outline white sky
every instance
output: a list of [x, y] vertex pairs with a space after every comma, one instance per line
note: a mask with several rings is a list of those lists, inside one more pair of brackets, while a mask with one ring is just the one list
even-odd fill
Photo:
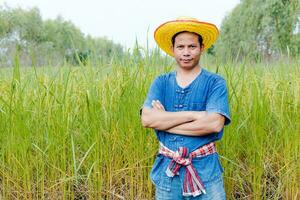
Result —
[[83, 33], [101, 37], [104, 36], [129, 48], [134, 45], [136, 38], [141, 45], [145, 46], [147, 39], [147, 31], [149, 28], [148, 35], [148, 39], [150, 47], [154, 47], [155, 43], [153, 37], [153, 33], [156, 27], [168, 20], [172, 20], [180, 16], [190, 16], [198, 19], [201, 21], [205, 21], [213, 23], [220, 27], [222, 19], [241, 1], [237, 0], [152, 0], [145, 1], [139, 0], [83, 0], [85, 1], [75, 0], [0, 0], [0, 5], [6, 5], [13, 8], [20, 7], [26, 9], [34, 7], [38, 7], [43, 19], [55, 19], [58, 15], [62, 16], [65, 20], [71, 20], [76, 26], [80, 28]]

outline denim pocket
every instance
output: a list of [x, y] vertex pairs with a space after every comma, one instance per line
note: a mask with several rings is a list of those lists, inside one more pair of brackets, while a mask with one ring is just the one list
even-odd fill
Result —
[[159, 183], [160, 175], [160, 170], [163, 159], [163, 156], [160, 154], [157, 155], [151, 170], [151, 174], [150, 174], [152, 182], [156, 185], [157, 185], [158, 181]]
[[155, 186], [160, 188], [161, 189], [166, 191], [170, 191], [171, 189], [171, 182], [172, 178], [167, 176], [166, 173], [166, 168], [168, 165], [168, 160], [163, 158], [165, 157], [164, 156], [160, 154], [158, 154], [154, 163], [153, 167], [151, 171], [151, 179]]
[[[161, 189], [161, 190], [170, 191], [171, 191], [171, 185], [172, 177], [168, 177], [165, 173], [164, 176], [162, 173], [162, 177], [161, 175], [160, 180], [156, 186], [157, 187]], [[164, 173], [166, 172], [161, 172]]]
[[226, 195], [224, 187], [224, 183], [222, 175], [218, 177], [217, 177], [213, 180], [209, 181], [211, 182], [204, 183], [205, 188], [206, 192], [206, 194], [204, 194], [202, 200], [226, 200]]
[[201, 179], [203, 183], [209, 182], [221, 176], [223, 172], [223, 169], [218, 159], [218, 155], [216, 153], [200, 158], [194, 158], [192, 162], [193, 165]]

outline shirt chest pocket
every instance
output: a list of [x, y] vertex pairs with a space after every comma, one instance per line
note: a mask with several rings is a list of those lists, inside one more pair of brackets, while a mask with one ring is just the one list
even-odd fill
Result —
[[206, 106], [205, 102], [191, 102], [193, 103], [189, 103], [188, 106], [188, 110], [195, 111], [205, 111], [206, 107]]

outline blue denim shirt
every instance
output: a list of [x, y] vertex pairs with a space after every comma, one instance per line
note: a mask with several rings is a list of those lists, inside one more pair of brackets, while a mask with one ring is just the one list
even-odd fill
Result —
[[[201, 72], [187, 87], [182, 88], [177, 84], [176, 77], [176, 71], [171, 72], [160, 75], [153, 81], [145, 101], [142, 107], [152, 108], [151, 104], [152, 100], [159, 100], [164, 106], [166, 111], [174, 112], [183, 111], [206, 111], [209, 113], [219, 113], [225, 117], [225, 125], [229, 124], [231, 120], [229, 112], [228, 97], [226, 82], [221, 76], [210, 72], [203, 68], [201, 68]], [[223, 134], [223, 128], [219, 133], [215, 133], [204, 136], [187, 136], [169, 133], [165, 131], [155, 130], [158, 140], [171, 150], [175, 151], [182, 146], [188, 148], [190, 152], [212, 141], [220, 140]], [[219, 177], [223, 171], [222, 167], [219, 161], [218, 155], [217, 153], [201, 158], [194, 158], [192, 162], [200, 177], [204, 184], [209, 181]], [[171, 178], [167, 176], [165, 172], [170, 160], [170, 159], [159, 154], [158, 154], [155, 160], [151, 173], [151, 179], [154, 184], [161, 189], [170, 190], [171, 182]], [[181, 182], [183, 182], [184, 174], [184, 166], [179, 170], [179, 175]]]

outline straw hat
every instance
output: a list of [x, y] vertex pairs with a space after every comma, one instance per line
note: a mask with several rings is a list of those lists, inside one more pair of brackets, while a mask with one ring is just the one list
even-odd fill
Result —
[[184, 31], [193, 32], [198, 34], [202, 36], [203, 40], [204, 48], [205, 50], [209, 48], [216, 41], [219, 34], [219, 31], [217, 27], [213, 24], [205, 22], [198, 21], [197, 19], [189, 17], [180, 17], [175, 20], [164, 23], [157, 28], [154, 33], [154, 37], [156, 42], [161, 49], [171, 56], [173, 56], [172, 47], [172, 38], [176, 33]]

